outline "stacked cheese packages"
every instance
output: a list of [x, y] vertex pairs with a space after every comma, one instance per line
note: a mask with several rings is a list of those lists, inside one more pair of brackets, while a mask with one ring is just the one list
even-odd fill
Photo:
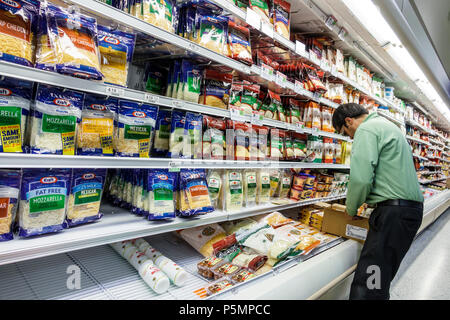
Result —
[[170, 259], [164, 256], [158, 251], [153, 248], [150, 244], [140, 237], [139, 239], [119, 242], [111, 244], [111, 247], [131, 264], [138, 272], [142, 278], [152, 290], [158, 294], [165, 293], [169, 288], [171, 283], [180, 287], [184, 285], [188, 279], [188, 273]]

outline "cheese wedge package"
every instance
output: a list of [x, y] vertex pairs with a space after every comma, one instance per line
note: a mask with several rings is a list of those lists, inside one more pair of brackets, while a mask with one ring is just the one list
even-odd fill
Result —
[[39, 12], [39, 1], [31, 0], [24, 1], [20, 0], [5, 0], [0, 2], [0, 60], [19, 64], [31, 67], [34, 63], [34, 57], [35, 51], [34, 40], [37, 27]]
[[114, 156], [113, 139], [115, 128], [115, 122], [118, 105], [118, 98], [107, 97], [90, 94], [86, 94], [84, 101], [82, 112], [82, 117], [77, 134], [77, 154], [82, 155], [110, 156]]
[[180, 169], [180, 195], [179, 216], [191, 216], [201, 214], [206, 214], [214, 211], [209, 194], [208, 187], [206, 180], [206, 173], [204, 169]]
[[225, 208], [227, 212], [234, 212], [238, 211], [242, 209], [244, 200], [243, 195], [244, 195], [243, 188], [242, 170], [226, 170], [225, 177]]
[[168, 171], [168, 169], [153, 169], [148, 171], [149, 209], [148, 220], [157, 220], [175, 218], [175, 186], [177, 173]]
[[208, 170], [207, 179], [208, 189], [213, 207], [217, 210], [223, 208], [223, 189], [224, 191], [223, 173], [221, 169], [214, 169]]
[[26, 135], [26, 130], [27, 122], [30, 110], [33, 83], [16, 79], [4, 77], [0, 82], [0, 152], [24, 152], [24, 142]]
[[104, 76], [104, 82], [125, 87], [127, 86], [128, 72], [129, 65], [132, 59], [134, 49], [135, 35], [130, 33], [124, 32], [119, 30], [115, 30], [99, 25], [98, 28], [99, 43], [100, 59], [100, 65], [101, 71]]

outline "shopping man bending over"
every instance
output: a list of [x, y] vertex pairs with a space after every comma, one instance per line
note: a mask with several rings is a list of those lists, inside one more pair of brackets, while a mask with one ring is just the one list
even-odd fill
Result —
[[400, 129], [396, 125], [374, 113], [369, 114], [363, 106], [352, 103], [339, 106], [333, 114], [332, 123], [336, 131], [354, 138], [350, 166], [350, 174], [347, 194], [346, 207], [348, 215], [355, 216], [359, 207], [365, 203], [376, 207], [369, 218], [369, 231], [360, 256], [351, 288], [350, 299], [389, 299], [390, 284], [395, 275], [421, 224], [423, 215], [423, 198], [414, 166], [411, 149]]

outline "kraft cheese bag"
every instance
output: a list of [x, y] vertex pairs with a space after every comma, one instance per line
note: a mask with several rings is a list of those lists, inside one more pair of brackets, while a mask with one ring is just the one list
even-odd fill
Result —
[[199, 100], [199, 104], [203, 104], [214, 107], [225, 109], [227, 109], [229, 103], [231, 86], [233, 77], [231, 73], [226, 73], [220, 72], [216, 70], [211, 69], [207, 69], [205, 72], [201, 93]]
[[261, 18], [261, 20], [267, 23], [269, 23], [270, 22], [269, 17], [269, 10], [268, 1], [264, 0], [249, 0], [249, 4], [251, 9], [257, 13]]
[[10, 170], [2, 169], [0, 172], [0, 242], [12, 240], [14, 238], [13, 231], [14, 223], [16, 216], [18, 205], [19, 194], [21, 179], [21, 172], [18, 170]]
[[54, 49], [52, 46], [49, 34], [49, 26], [47, 16], [47, 2], [41, 2], [39, 10], [39, 21], [37, 33], [37, 43], [36, 52], [35, 67], [39, 69], [50, 71], [56, 71], [56, 58]]
[[0, 26], [0, 60], [19, 64], [32, 67], [34, 63], [35, 47], [34, 48], [35, 35], [37, 27], [40, 1], [31, 0], [25, 1], [19, 0], [5, 0], [0, 2]]
[[183, 154], [184, 140], [185, 135], [184, 134], [184, 130], [185, 126], [186, 116], [184, 112], [176, 110], [172, 112], [172, 116], [170, 130], [169, 147], [168, 158], [181, 158]]
[[155, 135], [153, 144], [153, 148], [152, 155], [159, 157], [166, 157], [169, 151], [170, 133], [171, 126], [172, 112], [167, 110], [163, 110], [159, 109], [158, 116], [155, 129]]
[[69, 227], [73, 227], [77, 225], [84, 224], [99, 220], [104, 215], [99, 212], [107, 171], [107, 169], [91, 169], [73, 169], [70, 189], [67, 207], [65, 226]]
[[75, 145], [76, 135], [81, 118], [84, 98], [84, 93], [68, 90], [62, 88], [39, 84], [36, 95], [34, 108], [32, 108], [30, 117], [31, 127], [28, 135], [31, 149], [31, 153], [44, 154], [50, 154], [75, 155]]
[[66, 214], [68, 192], [70, 188], [70, 182], [72, 169], [31, 169], [25, 168], [23, 172], [20, 195], [20, 199], [18, 219], [18, 228], [20, 237], [28, 237], [42, 234], [58, 232], [62, 230]]
[[184, 130], [183, 147], [183, 158], [192, 159], [202, 159], [202, 131], [203, 117], [201, 114], [197, 115], [193, 113], [187, 112], [186, 114]]
[[149, 200], [149, 209], [148, 220], [158, 220], [174, 218], [176, 217], [175, 208], [175, 194], [176, 172], [169, 172], [168, 169], [155, 169], [149, 171], [148, 176]]
[[215, 211], [210, 198], [206, 178], [206, 173], [204, 169], [180, 169], [180, 177], [179, 212], [179, 216], [191, 216], [201, 214], [206, 214]]
[[33, 84], [34, 83], [5, 77], [0, 80], [0, 152], [23, 152], [24, 142], [26, 135], [26, 126], [30, 109]]

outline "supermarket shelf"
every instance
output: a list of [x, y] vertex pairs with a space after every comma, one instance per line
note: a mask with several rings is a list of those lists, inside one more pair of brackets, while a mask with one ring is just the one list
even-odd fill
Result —
[[419, 183], [422, 184], [429, 184], [431, 183], [440, 181], [445, 180], [448, 178], [446, 177], [437, 179], [429, 180], [419, 180]]
[[421, 156], [413, 154], [413, 157], [415, 157], [419, 159], [420, 160], [428, 161], [429, 159], [426, 157]]
[[[23, 66], [16, 64], [0, 61], [0, 75], [41, 83], [57, 86], [105, 96], [116, 96], [123, 99], [153, 104], [169, 108], [173, 108], [220, 117], [224, 117], [246, 122], [300, 132], [349, 141], [349, 137], [333, 133], [307, 128], [299, 128], [295, 125], [275, 120], [268, 119], [256, 120], [248, 115], [242, 115], [236, 116], [228, 110], [176, 99], [135, 90], [107, 85], [100, 82], [80, 79], [56, 73]], [[303, 89], [309, 94], [310, 92]]]
[[424, 164], [425, 167], [440, 167], [443, 165], [439, 164]]
[[426, 133], [431, 134], [431, 129], [429, 129], [421, 125], [416, 121], [412, 119], [409, 119], [405, 118], [405, 123], [413, 127], [417, 128]]
[[273, 161], [245, 161], [223, 160], [202, 160], [182, 159], [160, 158], [143, 158], [121, 157], [81, 156], [74, 156], [56, 155], [0, 153], [0, 168], [94, 168], [169, 168], [175, 170], [179, 168], [280, 168], [299, 168], [322, 169], [350, 169], [350, 165], [338, 164]]
[[345, 198], [345, 195], [331, 197], [305, 200], [297, 202], [291, 201], [286, 205], [262, 205], [244, 209], [238, 213], [231, 213], [218, 210], [209, 214], [187, 218], [178, 217], [170, 221], [148, 221], [141, 217], [134, 215], [130, 211], [107, 204], [102, 205], [100, 211], [105, 214], [100, 221], [62, 231], [58, 233], [23, 239], [19, 238], [3, 243], [0, 247], [0, 265], [42, 257], [111, 243], [135, 238], [170, 232], [177, 230], [230, 220], [267, 213], [279, 210], [303, 206], [322, 201], [330, 201]]
[[402, 121], [397, 119], [385, 112], [379, 111], [377, 111], [378, 114], [383, 117], [392, 122], [396, 124], [396, 125], [403, 126], [405, 125], [405, 122]]
[[430, 142], [436, 145], [438, 145], [444, 147], [445, 147], [445, 144], [435, 139], [430, 138], [430, 140], [429, 138]]
[[426, 146], [430, 146], [432, 145], [428, 142], [421, 139], [416, 138], [408, 135], [406, 135], [406, 139], [408, 139], [408, 140], [423, 144], [428, 145]]

